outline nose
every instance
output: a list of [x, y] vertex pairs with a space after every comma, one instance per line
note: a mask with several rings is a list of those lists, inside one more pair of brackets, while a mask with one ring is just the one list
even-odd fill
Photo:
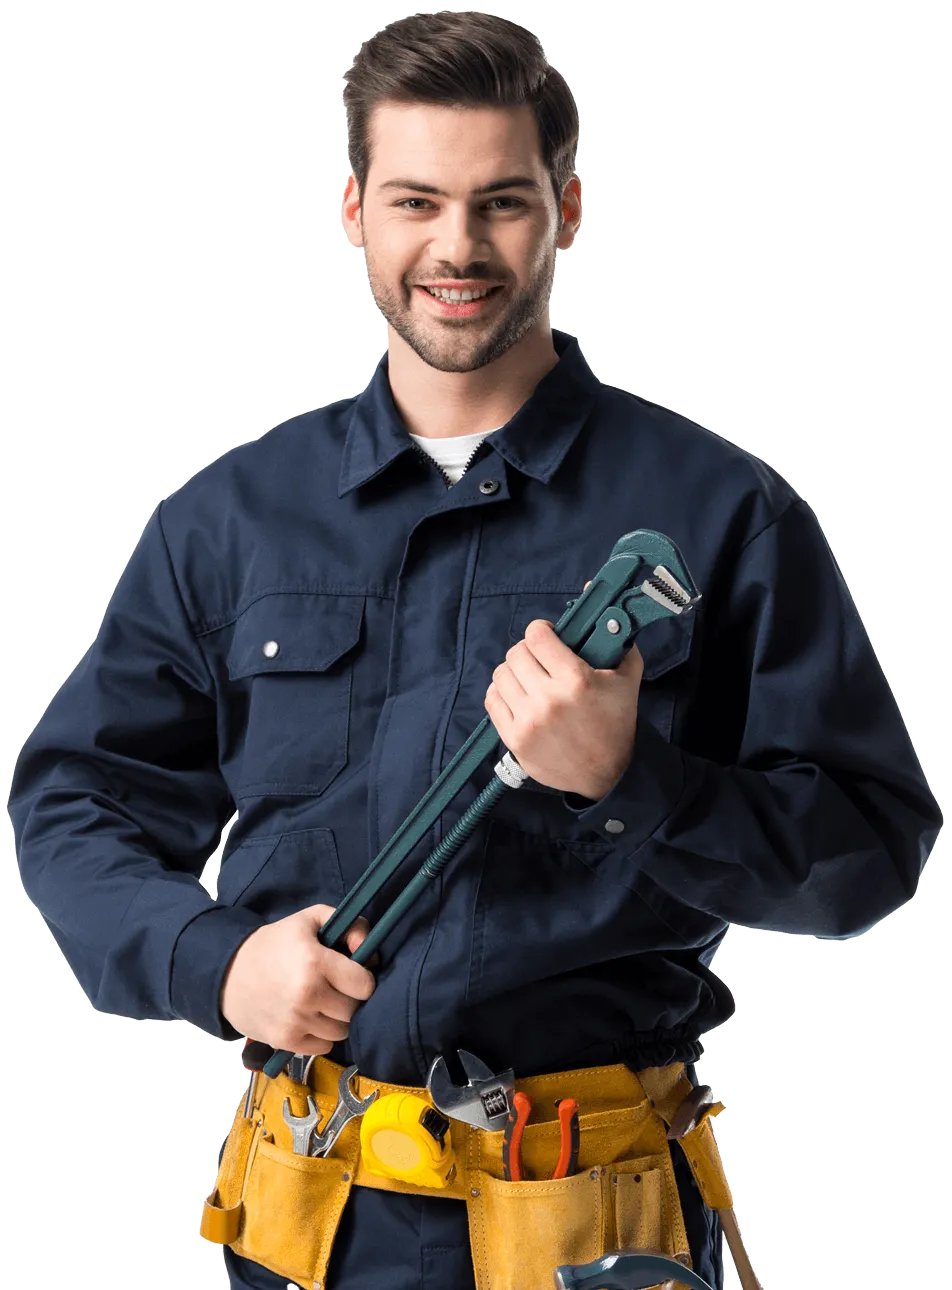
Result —
[[491, 249], [482, 229], [478, 215], [466, 204], [451, 204], [444, 208], [433, 230], [430, 252], [433, 261], [455, 266], [462, 271], [475, 263], [484, 263], [490, 259]]

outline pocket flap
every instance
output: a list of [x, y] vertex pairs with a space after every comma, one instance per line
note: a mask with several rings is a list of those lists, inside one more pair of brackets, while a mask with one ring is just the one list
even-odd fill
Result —
[[268, 594], [253, 602], [238, 618], [227, 658], [228, 675], [233, 680], [251, 675], [292, 671], [324, 671], [357, 643], [362, 625], [364, 597], [318, 593], [281, 593]]
[[[636, 633], [635, 641], [644, 659], [643, 680], [651, 681], [686, 660], [690, 652], [696, 614], [695, 610], [680, 614], [667, 614], [647, 624]], [[512, 644], [523, 639], [528, 624], [535, 619], [546, 619], [556, 624], [567, 607], [567, 600], [552, 593], [528, 593], [519, 597], [514, 609], [510, 624], [510, 639]]]
[[680, 614], [668, 614], [649, 623], [637, 632], [635, 641], [644, 659], [643, 679], [649, 681], [655, 679], [686, 660], [690, 653], [696, 615], [695, 610]]

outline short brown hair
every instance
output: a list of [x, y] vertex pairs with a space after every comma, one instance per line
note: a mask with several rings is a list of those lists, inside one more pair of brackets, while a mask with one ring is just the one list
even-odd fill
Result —
[[357, 183], [361, 207], [371, 160], [368, 127], [373, 108], [382, 101], [468, 106], [531, 106], [537, 123], [543, 162], [550, 176], [560, 214], [563, 188], [574, 171], [579, 125], [577, 106], [565, 80], [547, 61], [539, 39], [523, 27], [498, 16], [477, 12], [442, 11], [430, 14], [418, 14], [395, 21], [364, 42], [343, 79], [347, 82], [343, 95], [346, 110], [349, 160]]

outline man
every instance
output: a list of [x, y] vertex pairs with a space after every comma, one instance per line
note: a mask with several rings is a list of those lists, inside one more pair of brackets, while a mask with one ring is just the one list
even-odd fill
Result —
[[[434, 1057], [463, 1048], [521, 1078], [573, 1071], [582, 1112], [588, 1072], [622, 1063], [636, 1073], [685, 1065], [692, 1082], [702, 1034], [730, 1017], [734, 1002], [709, 965], [730, 922], [839, 939], [861, 933], [909, 898], [943, 821], [840, 573], [811, 509], [771, 467], [674, 413], [597, 381], [573, 336], [550, 328], [548, 305], [557, 251], [570, 248], [581, 225], [581, 185], [573, 169], [578, 126], [573, 97], [528, 31], [489, 14], [437, 14], [397, 21], [364, 45], [345, 79], [351, 166], [341, 212], [348, 239], [364, 252], [373, 298], [388, 321], [388, 350], [363, 394], [295, 418], [210, 465], [157, 507], [114, 594], [97, 640], [52, 703], [19, 758], [10, 801], [24, 883], [95, 1006], [134, 1017], [185, 1018], [212, 1034], [328, 1058], [403, 1088], [423, 1085]], [[385, 941], [373, 971], [318, 943], [316, 933], [485, 714], [531, 780], [507, 796]], [[326, 1262], [326, 1290], [473, 1286], [468, 1209], [444, 1197], [354, 1186], [350, 1187]], [[588, 668], [551, 629], [626, 531], [655, 528], [676, 542], [703, 596], [693, 613], [649, 625], [615, 671]], [[721, 1287], [720, 1230], [678, 1149], [672, 1158], [692, 1267]], [[231, 1286], [282, 1287], [281, 1258], [254, 1260], [224, 1246]], [[492, 775], [484, 766], [419, 844], [421, 860], [448, 832]], [[214, 903], [197, 880], [237, 807]], [[352, 952], [393, 897], [388, 890], [347, 935]], [[328, 1220], [324, 1210], [301, 1203], [301, 1242]], [[327, 1163], [308, 1160], [295, 1175], [307, 1186]], [[277, 1137], [263, 1156], [283, 1167]]]

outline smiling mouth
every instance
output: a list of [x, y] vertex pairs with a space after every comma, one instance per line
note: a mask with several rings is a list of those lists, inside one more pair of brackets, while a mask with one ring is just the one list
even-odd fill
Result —
[[435, 290], [420, 284], [415, 284], [415, 288], [430, 300], [439, 313], [445, 316], [454, 316], [467, 317], [476, 315], [483, 311], [499, 292], [503, 290], [503, 285], [498, 285], [485, 289], [484, 294], [473, 295], [470, 289], [459, 291], [452, 289], [445, 294], [443, 290]]
[[[432, 296], [435, 301], [441, 301], [447, 304], [470, 304], [473, 300], [480, 301], [502, 290], [502, 285], [492, 286], [480, 286], [480, 288], [466, 288], [467, 299], [462, 299], [462, 293], [458, 293], [452, 297], [442, 294], [442, 289], [418, 283], [419, 289]], [[473, 290], [480, 294], [473, 295]]]

